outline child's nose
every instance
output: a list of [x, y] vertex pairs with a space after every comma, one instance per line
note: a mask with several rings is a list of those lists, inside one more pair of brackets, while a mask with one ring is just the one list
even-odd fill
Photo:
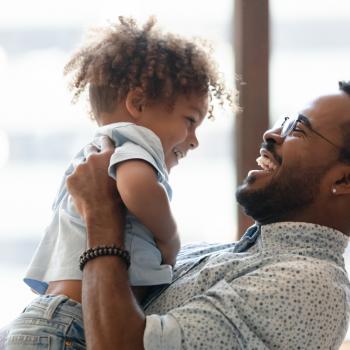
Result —
[[190, 149], [192, 149], [192, 150], [198, 147], [199, 146], [199, 142], [195, 134], [193, 134], [190, 140]]

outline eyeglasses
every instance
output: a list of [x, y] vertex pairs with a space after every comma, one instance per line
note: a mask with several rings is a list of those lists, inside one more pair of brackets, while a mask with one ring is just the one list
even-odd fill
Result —
[[283, 138], [287, 137], [290, 133], [296, 130], [297, 128], [298, 122], [302, 124], [306, 127], [312, 132], [317, 135], [330, 144], [337, 148], [343, 151], [343, 147], [339, 146], [321, 134], [317, 131], [313, 129], [309, 119], [305, 116], [301, 114], [300, 113], [296, 119], [291, 119], [288, 117], [286, 117], [276, 123], [273, 128], [281, 128], [281, 132], [280, 134], [282, 138]]

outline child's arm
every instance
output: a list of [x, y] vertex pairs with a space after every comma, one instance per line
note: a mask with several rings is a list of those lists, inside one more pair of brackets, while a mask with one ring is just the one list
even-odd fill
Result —
[[117, 188], [124, 203], [128, 210], [140, 220], [153, 234], [158, 247], [162, 253], [163, 261], [167, 264], [174, 265], [176, 260], [176, 256], [180, 248], [180, 241], [175, 220], [172, 215], [166, 191], [162, 185], [157, 180], [157, 176], [153, 167], [145, 161], [139, 160], [128, 160], [117, 165]]

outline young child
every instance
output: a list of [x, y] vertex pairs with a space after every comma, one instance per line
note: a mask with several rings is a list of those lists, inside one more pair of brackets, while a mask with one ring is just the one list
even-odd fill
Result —
[[[155, 22], [152, 18], [140, 29], [133, 20], [120, 17], [119, 23], [94, 32], [94, 36], [73, 56], [66, 66], [65, 73], [74, 75], [71, 82], [75, 98], [88, 89], [91, 112], [99, 127], [96, 133], [96, 145], [100, 136], [106, 135], [112, 139], [116, 147], [110, 161], [109, 173], [116, 181], [116, 187], [127, 209], [125, 231], [125, 249], [130, 253], [131, 261], [129, 272], [130, 283], [137, 298], [141, 301], [145, 295], [147, 287], [171, 283], [172, 271], [180, 245], [176, 224], [170, 209], [171, 189], [168, 182], [168, 173], [188, 151], [198, 147], [196, 130], [208, 112], [208, 102], [215, 98], [222, 102], [230, 97], [219, 77], [216, 67], [206, 47], [199, 42], [187, 40], [175, 35], [163, 33], [155, 29]], [[53, 218], [34, 256], [24, 280], [34, 291], [41, 294], [12, 325], [7, 343], [7, 349], [25, 349], [35, 342], [61, 342], [75, 349], [84, 347], [81, 308], [81, 286], [82, 272], [79, 267], [79, 258], [86, 248], [86, 235], [84, 223], [77, 212], [65, 184], [66, 178], [80, 162], [84, 161], [84, 151], [80, 151], [65, 174], [53, 207]], [[209, 116], [213, 113], [210, 105]]]

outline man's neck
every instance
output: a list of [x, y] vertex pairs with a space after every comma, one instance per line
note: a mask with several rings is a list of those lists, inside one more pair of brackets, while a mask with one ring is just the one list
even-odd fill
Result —
[[335, 212], [334, 208], [328, 208], [328, 211], [325, 205], [321, 208], [309, 207], [298, 212], [290, 213], [283, 218], [275, 222], [287, 222], [285, 221], [294, 222], [303, 222], [308, 223], [315, 224], [328, 227], [334, 229], [343, 233], [349, 236], [350, 228], [347, 220], [342, 220], [342, 216], [339, 212]]

